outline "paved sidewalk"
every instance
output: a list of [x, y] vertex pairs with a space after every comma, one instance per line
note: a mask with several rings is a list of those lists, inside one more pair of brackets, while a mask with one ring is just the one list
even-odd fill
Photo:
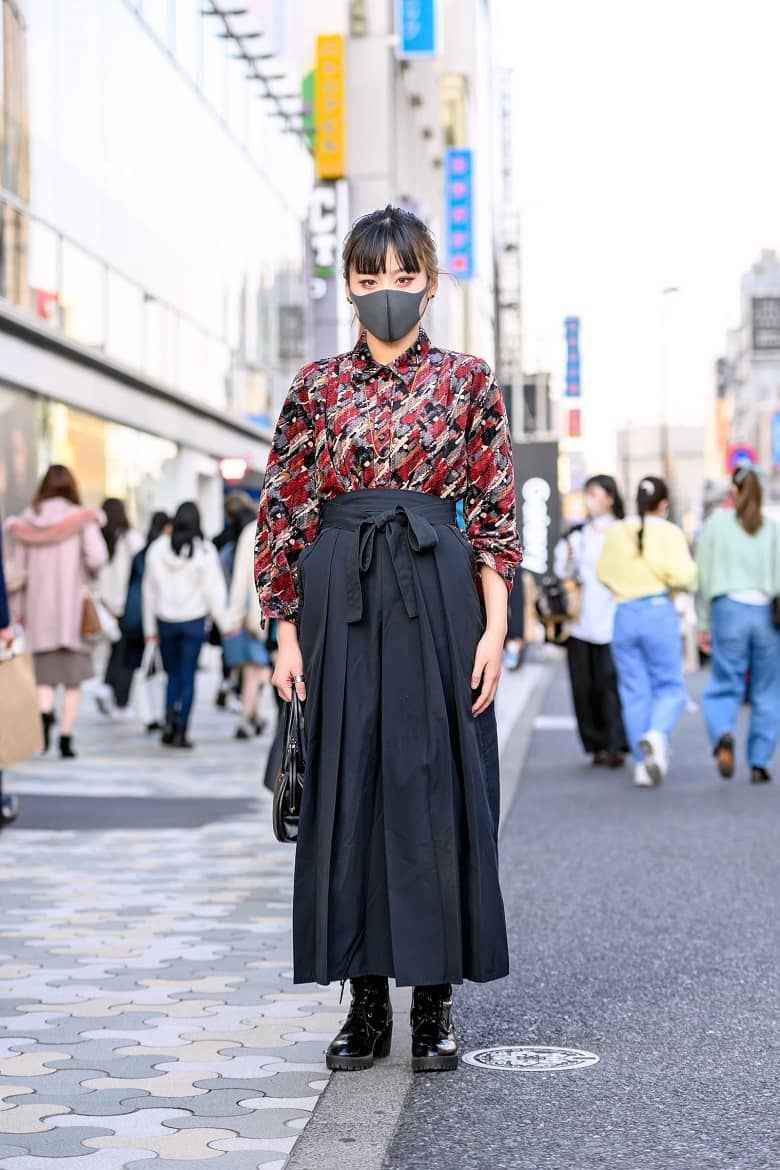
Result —
[[[343, 1016], [338, 987], [292, 986], [290, 924], [293, 850], [272, 840], [269, 797], [260, 783], [271, 731], [254, 744], [231, 739], [236, 718], [213, 707], [216, 678], [201, 674], [192, 754], [164, 749], [132, 723], [102, 721], [88, 696], [76, 738], [79, 760], [37, 759], [6, 775], [7, 788], [20, 794], [24, 813], [0, 838], [3, 914], [0, 923], [0, 1169], [43, 1170], [66, 1157], [68, 1170], [173, 1166], [194, 1170], [220, 1157], [231, 1170], [281, 1170], [328, 1079], [322, 1055]], [[503, 744], [545, 667], [535, 664], [503, 679], [498, 710]]]

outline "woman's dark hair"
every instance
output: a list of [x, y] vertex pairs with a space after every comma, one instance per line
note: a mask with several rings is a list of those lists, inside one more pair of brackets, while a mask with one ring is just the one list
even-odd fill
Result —
[[621, 520], [625, 518], [625, 509], [623, 500], [615, 479], [610, 475], [597, 474], [589, 478], [584, 485], [584, 490], [587, 491], [591, 486], [600, 487], [610, 498], [612, 502], [612, 511], [615, 518]]
[[759, 530], [763, 522], [762, 511], [763, 493], [761, 483], [755, 470], [749, 465], [737, 466], [731, 481], [737, 488], [735, 507], [737, 518], [742, 527], [748, 534], [753, 535]]
[[109, 553], [109, 561], [112, 561], [119, 536], [128, 531], [130, 527], [123, 501], [117, 498], [109, 498], [104, 501], [102, 508], [106, 516], [106, 523], [101, 530]]
[[163, 511], [156, 511], [152, 516], [148, 529], [146, 547], [148, 548], [162, 533], [166, 526], [171, 525], [171, 519], [167, 513]]
[[424, 270], [430, 280], [438, 273], [438, 261], [436, 245], [430, 229], [414, 213], [388, 204], [383, 210], [378, 210], [363, 216], [355, 222], [345, 241], [342, 258], [344, 278], [348, 280], [352, 270], [367, 275], [385, 272], [388, 249], [393, 251], [407, 272], [416, 273]]
[[39, 485], [33, 502], [33, 506], [37, 512], [41, 503], [47, 499], [56, 498], [63, 498], [75, 505], [81, 505], [81, 498], [75, 478], [68, 468], [59, 464], [53, 464], [48, 468]]
[[188, 549], [187, 558], [193, 557], [195, 539], [203, 539], [199, 509], [194, 502], [189, 501], [180, 504], [174, 516], [171, 538], [171, 546], [176, 555], [180, 556], [185, 548]]
[[643, 553], [643, 547], [645, 523], [645, 516], [655, 511], [662, 502], [669, 499], [669, 492], [665, 481], [657, 477], [647, 476], [640, 481], [637, 492], [637, 509], [640, 519], [640, 525], [637, 536], [638, 546], [640, 557]]

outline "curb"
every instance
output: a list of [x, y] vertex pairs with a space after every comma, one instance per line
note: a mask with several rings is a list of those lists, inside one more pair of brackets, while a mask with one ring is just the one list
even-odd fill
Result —
[[[368, 1072], [331, 1074], [310, 1119], [294, 1147], [284, 1170], [380, 1170], [400, 1120], [413, 1080], [409, 1059], [407, 1028], [395, 1026], [390, 1057], [378, 1063]], [[516, 688], [522, 704], [521, 711], [511, 725], [501, 750], [502, 806], [499, 835], [503, 830], [510, 810], [516, 796], [536, 717], [541, 709], [554, 676], [557, 662], [545, 655], [542, 661], [529, 662], [518, 677], [531, 679], [527, 686]], [[396, 1022], [403, 1022], [408, 1016], [411, 1000], [411, 988], [392, 988], [392, 1002]]]

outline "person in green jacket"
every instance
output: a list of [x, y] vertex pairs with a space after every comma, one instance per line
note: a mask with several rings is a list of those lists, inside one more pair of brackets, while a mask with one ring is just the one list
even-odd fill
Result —
[[697, 552], [698, 574], [697, 612], [700, 649], [712, 655], [712, 675], [703, 699], [703, 709], [720, 776], [730, 779], [735, 769], [735, 736], [737, 713], [744, 694], [746, 673], [750, 671], [751, 714], [748, 741], [748, 757], [753, 783], [769, 782], [769, 769], [780, 732], [780, 631], [773, 625], [772, 600], [780, 594], [780, 525], [762, 513], [762, 487], [755, 468], [745, 463], [734, 471], [731, 491], [735, 507], [717, 511], [704, 524]]

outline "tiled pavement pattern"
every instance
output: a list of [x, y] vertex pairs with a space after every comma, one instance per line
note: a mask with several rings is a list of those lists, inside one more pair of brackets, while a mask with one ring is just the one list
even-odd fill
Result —
[[[253, 744], [231, 739], [235, 718], [212, 707], [215, 678], [201, 674], [192, 755], [164, 750], [129, 722], [107, 724], [95, 715], [88, 695], [77, 738], [78, 761], [36, 760], [7, 775], [6, 784], [29, 806], [44, 807], [57, 824], [58, 810], [98, 808], [97, 828], [52, 829], [25, 828], [25, 815], [0, 837], [0, 1169], [42, 1170], [67, 1157], [67, 1170], [165, 1167], [196, 1170], [221, 1158], [231, 1170], [281, 1170], [327, 1081], [323, 1050], [343, 1017], [338, 988], [292, 985], [290, 920], [293, 850], [274, 843], [270, 827], [270, 798], [259, 784], [269, 736]], [[498, 712], [504, 738], [520, 694], [520, 676], [505, 676]], [[214, 811], [199, 826], [178, 827], [170, 805], [183, 811], [196, 796]], [[123, 829], [130, 806], [137, 808], [144, 828]], [[165, 808], [165, 828], [156, 827], [157, 807]]]

